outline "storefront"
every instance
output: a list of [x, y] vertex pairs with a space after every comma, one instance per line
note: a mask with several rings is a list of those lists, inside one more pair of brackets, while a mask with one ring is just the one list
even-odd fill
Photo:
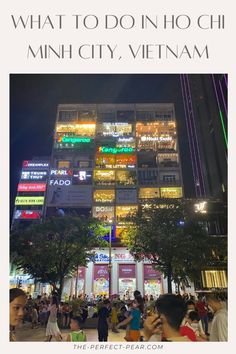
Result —
[[[125, 294], [126, 298], [130, 297], [132, 299], [134, 290], [138, 290], [143, 294], [151, 294], [155, 295], [167, 292], [167, 281], [163, 278], [161, 274], [153, 269], [150, 263], [146, 262], [136, 262], [127, 249], [123, 247], [112, 248], [111, 253], [111, 294], [119, 294], [122, 298]], [[85, 280], [85, 293], [95, 298], [98, 295], [107, 295], [109, 291], [109, 274], [108, 270], [109, 260], [109, 248], [104, 248], [106, 249], [96, 251], [95, 263], [91, 262], [87, 265]]]
[[153, 268], [151, 264], [145, 264], [143, 265], [144, 271], [144, 294], [147, 295], [152, 295], [155, 297], [160, 296], [158, 295], [163, 294], [163, 283], [162, 274], [154, 269]]
[[109, 292], [109, 273], [108, 264], [96, 264], [94, 265], [93, 278], [93, 292], [94, 296], [100, 295], [104, 296], [104, 295], [108, 296]]
[[136, 265], [134, 264], [119, 264], [119, 275], [118, 279], [119, 279], [118, 289], [118, 293], [121, 297], [125, 296], [129, 298], [130, 297], [132, 297], [133, 293], [136, 289]]

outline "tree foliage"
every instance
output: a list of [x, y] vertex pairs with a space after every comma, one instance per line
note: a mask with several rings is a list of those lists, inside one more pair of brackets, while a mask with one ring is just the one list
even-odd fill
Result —
[[72, 274], [76, 270], [78, 266], [85, 266], [89, 260], [93, 259], [94, 255], [93, 251], [94, 247], [105, 246], [107, 242], [100, 238], [108, 232], [97, 219], [90, 218], [68, 217], [56, 217], [46, 219], [42, 224], [35, 224], [24, 230], [13, 230], [10, 239], [10, 250], [12, 259], [18, 268], [22, 269], [25, 273], [29, 274], [37, 281], [51, 284], [58, 293], [59, 297], [61, 296], [65, 277]]
[[168, 283], [168, 292], [172, 292], [171, 282], [174, 281], [178, 284], [189, 285], [189, 279], [193, 281], [199, 277], [199, 271], [208, 266], [212, 256], [213, 241], [201, 224], [195, 220], [189, 211], [189, 205], [183, 200], [167, 200], [163, 200], [163, 204], [156, 204], [149, 208], [145, 209], [139, 210], [136, 215], [128, 219], [132, 224], [126, 233], [124, 240], [135, 259], [139, 261], [147, 259], [151, 261], [155, 268], [161, 271], [167, 279]]

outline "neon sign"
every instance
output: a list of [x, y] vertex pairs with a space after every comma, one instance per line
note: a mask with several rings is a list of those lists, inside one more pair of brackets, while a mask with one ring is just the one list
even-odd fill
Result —
[[132, 153], [134, 152], [134, 148], [130, 147], [119, 147], [121, 148], [117, 147], [99, 147], [98, 150], [99, 152], [104, 153], [118, 154], [127, 153]]
[[69, 170], [61, 169], [52, 169], [50, 173], [52, 175], [59, 176], [57, 175], [62, 176], [72, 176], [72, 170], [68, 169]]
[[159, 137], [143, 136], [141, 137], [141, 141], [172, 141], [172, 137], [168, 136], [169, 137], [161, 137], [163, 136]]
[[40, 180], [45, 179], [48, 173], [47, 171], [22, 171], [21, 175], [21, 179], [28, 180]]
[[203, 202], [200, 202], [196, 204], [194, 204], [196, 214], [197, 213], [206, 214], [207, 212], [207, 202], [205, 201], [201, 201]]
[[77, 136], [72, 137], [68, 136], [58, 137], [58, 142], [67, 143], [74, 143], [72, 144], [79, 143], [89, 143], [91, 142], [91, 138], [85, 137], [75, 137]]
[[44, 197], [16, 197], [15, 201], [15, 205], [43, 205], [44, 203]]
[[40, 161], [36, 162], [32, 161], [24, 160], [22, 166], [22, 167], [27, 168], [35, 168], [33, 167], [40, 168], [45, 168], [49, 167], [49, 162], [44, 161]]
[[71, 181], [67, 179], [63, 180], [52, 179], [51, 181], [50, 179], [50, 185], [53, 186], [58, 185], [63, 186], [67, 186], [71, 185]]
[[44, 192], [46, 189], [46, 183], [20, 183], [19, 182], [17, 191], [20, 192]]
[[16, 210], [14, 215], [14, 219], [40, 219], [41, 215], [41, 211], [27, 210]]

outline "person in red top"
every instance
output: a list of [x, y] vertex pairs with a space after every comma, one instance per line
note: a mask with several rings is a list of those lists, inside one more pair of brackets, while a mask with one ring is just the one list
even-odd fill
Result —
[[180, 327], [180, 332], [181, 336], [187, 336], [190, 340], [191, 341], [195, 341], [193, 342], [197, 341], [196, 336], [194, 332], [188, 325], [185, 325]]
[[196, 308], [203, 325], [204, 329], [206, 335], [209, 335], [208, 330], [208, 315], [207, 306], [205, 302], [204, 303], [203, 298], [200, 294], [198, 297], [198, 300], [195, 306]]

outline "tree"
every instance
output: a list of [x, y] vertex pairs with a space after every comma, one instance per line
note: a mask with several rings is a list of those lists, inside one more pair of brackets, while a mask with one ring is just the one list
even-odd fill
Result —
[[18, 268], [22, 269], [26, 273], [31, 275], [37, 281], [51, 284], [58, 295], [61, 298], [65, 277], [70, 275], [75, 272], [78, 266], [85, 266], [88, 261], [92, 260], [95, 255], [93, 251], [94, 247], [106, 246], [107, 242], [103, 240], [101, 236], [105, 235], [107, 231], [97, 219], [81, 217], [54, 217], [46, 219], [40, 224], [35, 224], [23, 230], [13, 230], [10, 239], [10, 251]]
[[199, 274], [199, 272], [208, 262], [211, 255], [211, 239], [201, 225], [191, 217], [185, 201], [181, 200], [163, 200], [161, 204], [153, 204], [152, 207], [140, 209], [135, 216], [128, 218], [132, 224], [126, 233], [124, 241], [128, 246], [131, 253], [137, 261], [149, 259], [155, 268], [161, 271], [167, 279], [168, 285], [168, 292], [172, 293], [172, 281], [175, 281], [179, 287], [181, 283], [185, 285], [189, 284], [189, 278], [194, 281]]

